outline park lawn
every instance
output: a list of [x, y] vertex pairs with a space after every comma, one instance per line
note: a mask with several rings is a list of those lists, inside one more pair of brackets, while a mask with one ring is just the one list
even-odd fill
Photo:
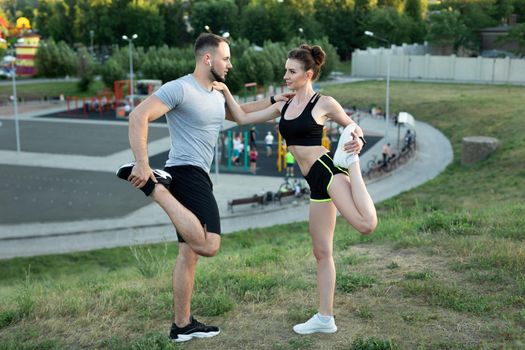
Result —
[[[60, 94], [64, 94], [64, 96], [90, 97], [96, 95], [104, 90], [104, 84], [100, 81], [93, 81], [90, 85], [89, 90], [82, 92], [78, 87], [78, 82], [72, 82], [58, 81], [56, 82], [37, 82], [29, 84], [17, 84], [17, 96], [24, 100], [41, 100], [45, 98], [50, 99], [60, 96]], [[0, 86], [0, 99], [6, 99], [13, 94], [12, 86], [10, 84]]]
[[338, 61], [335, 66], [334, 69], [335, 72], [337, 72], [341, 73], [345, 75], [351, 75], [351, 60], [346, 60], [348, 61]]
[[[8, 260], [0, 262], [0, 349], [67, 348], [150, 349], [343, 349], [521, 349], [525, 347], [525, 166], [525, 108], [521, 103], [525, 94], [524, 87], [439, 84], [392, 82], [392, 110], [407, 111], [442, 130], [453, 144], [455, 160], [441, 175], [425, 184], [378, 205], [379, 225], [374, 235], [362, 237], [339, 218], [336, 229], [334, 255], [338, 273], [335, 310], [339, 331], [333, 335], [300, 336], [293, 333], [291, 325], [305, 320], [316, 310], [315, 267], [306, 222], [243, 231], [224, 237], [220, 255], [199, 262], [192, 312], [201, 319], [222, 327], [221, 335], [207, 340], [195, 340], [183, 345], [170, 344], [166, 339], [171, 313], [170, 269], [178, 246], [174, 244], [112, 249], [91, 252]], [[323, 93], [332, 95], [345, 104], [364, 108], [373, 103], [381, 105], [384, 97], [384, 82], [365, 82], [326, 87]], [[459, 164], [461, 138], [468, 135], [495, 136], [502, 141], [501, 147], [490, 159], [465, 168]]]

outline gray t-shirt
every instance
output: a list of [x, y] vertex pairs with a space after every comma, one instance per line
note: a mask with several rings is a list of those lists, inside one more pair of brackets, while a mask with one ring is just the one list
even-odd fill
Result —
[[222, 93], [216, 90], [208, 91], [197, 82], [191, 73], [180, 78], [167, 83], [154, 93], [170, 110], [166, 115], [171, 141], [169, 156], [165, 166], [188, 165], [195, 165], [209, 172], [214, 153], [214, 149], [222, 123], [225, 118], [225, 99]]

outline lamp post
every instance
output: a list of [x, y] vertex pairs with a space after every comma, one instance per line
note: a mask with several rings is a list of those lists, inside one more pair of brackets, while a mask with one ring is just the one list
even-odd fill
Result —
[[[386, 125], [385, 132], [385, 139], [388, 131], [389, 121], [389, 106], [390, 84], [390, 72], [391, 56], [391, 52], [389, 52], [387, 62], [386, 85], [386, 91], [385, 114]], [[376, 36], [373, 32], [369, 31], [365, 31], [364, 34], [368, 36], [372, 37], [376, 39], [387, 43], [389, 50], [391, 50], [391, 45], [390, 41], [384, 38]]]
[[[18, 106], [18, 102], [16, 86], [16, 51], [13, 50], [12, 55], [8, 55], [4, 57], [4, 60], [9, 63], [11, 63], [12, 88], [13, 90], [13, 104], [15, 124], [16, 146], [17, 153], [21, 152], [20, 129], [19, 125]], [[21, 38], [16, 41], [15, 45], [19, 43], [23, 43], [24, 39]]]
[[93, 57], [94, 55], [93, 41], [94, 39], [94, 31], [92, 30], [89, 31], [90, 37], [90, 52]]
[[123, 39], [127, 41], [128, 41], [129, 45], [128, 44], [129, 49], [129, 53], [130, 71], [130, 100], [131, 98], [130, 105], [131, 109], [135, 108], [134, 107], [134, 93], [133, 72], [133, 68], [132, 47], [132, 41], [137, 38], [138, 38], [138, 34], [133, 34], [129, 39], [127, 35], [123, 35], [122, 38]]

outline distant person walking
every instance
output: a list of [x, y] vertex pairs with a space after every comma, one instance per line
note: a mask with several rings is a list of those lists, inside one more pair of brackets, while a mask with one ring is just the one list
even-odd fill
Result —
[[413, 134], [412, 134], [410, 129], [408, 129], [405, 134], [404, 138], [404, 142], [403, 151], [404, 151], [412, 146], [413, 140]]
[[250, 149], [255, 148], [256, 148], [256, 143], [257, 133], [255, 127], [251, 127], [250, 129], [249, 136], [249, 145]]
[[265, 137], [266, 152], [266, 156], [269, 157], [272, 155], [272, 151], [273, 145], [274, 137], [271, 131], [268, 131], [267, 135]]
[[382, 167], [386, 167], [388, 163], [390, 156], [391, 156], [390, 143], [385, 143], [387, 144], [384, 144], [382, 151], [383, 162]]

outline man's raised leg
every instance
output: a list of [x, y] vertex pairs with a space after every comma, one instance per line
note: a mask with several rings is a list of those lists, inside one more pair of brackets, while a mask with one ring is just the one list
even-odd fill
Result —
[[151, 197], [166, 213], [175, 227], [178, 233], [192, 249], [196, 253], [203, 256], [210, 257], [215, 255], [219, 249], [220, 245], [220, 235], [215, 233], [207, 232], [205, 228], [201, 224], [198, 218], [191, 211], [186, 208], [162, 185], [156, 185], [151, 195]]

